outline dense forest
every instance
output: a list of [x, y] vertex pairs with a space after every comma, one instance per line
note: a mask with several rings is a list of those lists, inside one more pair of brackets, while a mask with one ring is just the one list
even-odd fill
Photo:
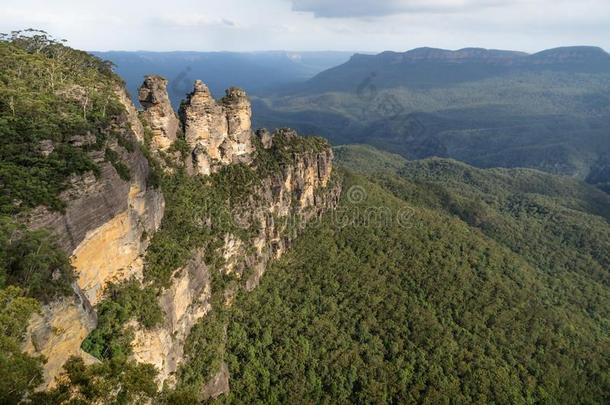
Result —
[[[610, 314], [608, 280], [610, 243], [609, 202], [606, 195], [578, 182], [533, 171], [480, 170], [456, 162], [437, 160], [406, 163], [397, 170], [395, 156], [389, 155], [385, 171], [361, 175], [345, 174], [345, 189], [364, 191], [365, 200], [350, 198], [349, 190], [344, 197], [338, 217], [328, 217], [305, 233], [293, 251], [271, 269], [258, 290], [237, 300], [228, 329], [228, 361], [232, 376], [232, 393], [218, 402], [300, 403], [304, 402], [411, 403], [606, 403], [610, 392], [608, 322]], [[378, 170], [379, 163], [366, 166], [361, 162], [384, 155], [368, 149], [345, 147], [338, 150], [338, 157], [349, 167]]]

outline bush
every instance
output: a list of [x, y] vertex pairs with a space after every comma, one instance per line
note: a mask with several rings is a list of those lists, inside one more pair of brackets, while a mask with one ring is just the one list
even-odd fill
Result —
[[30, 393], [43, 381], [42, 372], [42, 358], [29, 356], [21, 351], [24, 336], [30, 316], [40, 309], [38, 302], [34, 299], [25, 297], [24, 291], [17, 287], [11, 286], [0, 290], [0, 339], [0, 404], [18, 404], [26, 394]]
[[4, 217], [0, 217], [0, 287], [7, 285], [17, 285], [24, 289], [26, 294], [43, 302], [47, 303], [61, 296], [67, 296], [73, 293], [71, 285], [75, 278], [75, 274], [68, 257], [57, 245], [50, 234], [44, 230], [30, 231], [23, 226], [17, 224], [11, 219]]
[[131, 352], [132, 331], [125, 329], [125, 325], [129, 320], [134, 319], [141, 323], [145, 328], [151, 328], [163, 322], [163, 314], [158, 304], [155, 290], [150, 287], [141, 287], [139, 281], [133, 279], [119, 284], [111, 284], [106, 287], [106, 298], [99, 303], [96, 307], [98, 319], [98, 325], [85, 340], [82, 345], [82, 349], [99, 359], [120, 359], [125, 360]]

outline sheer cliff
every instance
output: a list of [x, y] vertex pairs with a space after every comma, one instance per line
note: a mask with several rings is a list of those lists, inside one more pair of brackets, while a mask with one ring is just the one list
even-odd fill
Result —
[[[336, 205], [340, 188], [332, 173], [332, 150], [327, 142], [318, 138], [301, 138], [293, 130], [283, 129], [270, 134], [267, 130], [252, 131], [250, 103], [244, 91], [232, 87], [221, 100], [216, 101], [202, 81], [196, 81], [180, 112], [181, 124], [176, 133], [183, 145], [167, 154], [163, 165], [166, 173], [164, 189], [168, 192], [168, 214], [159, 234], [154, 237], [151, 254], [145, 257], [150, 283], [165, 286], [158, 300], [164, 320], [151, 329], [134, 322], [129, 325], [134, 328], [133, 355], [138, 361], [153, 364], [159, 371], [158, 381], [173, 384], [181, 375], [180, 365], [187, 361], [184, 348], [192, 328], [211, 311], [230, 304], [239, 290], [249, 291], [256, 287], [269, 262], [283, 255], [302, 226]], [[156, 99], [169, 103], [165, 88], [151, 83], [163, 79], [148, 76], [142, 86], [141, 94], [154, 90]], [[144, 106], [145, 127], [150, 128], [157, 114]], [[181, 247], [174, 260], [168, 263], [165, 252], [175, 244]], [[214, 295], [223, 297], [215, 305]]]
[[[105, 118], [94, 125], [54, 139], [35, 140], [37, 157], [44, 163], [62, 148], [69, 147], [90, 165], [68, 174], [58, 188], [54, 204], [32, 203], [30, 207], [12, 208], [28, 232], [45, 232], [52, 236], [52, 246], [68, 258], [73, 271], [72, 285], [65, 294], [50, 297], [30, 319], [23, 337], [22, 349], [34, 359], [44, 359], [39, 389], [51, 391], [34, 394], [34, 398], [53, 398], [70, 386], [68, 398], [81, 398], [71, 373], [78, 364], [82, 371], [116, 384], [102, 403], [127, 394], [129, 401], [148, 396], [138, 391], [132, 398], [126, 382], [132, 375], [145, 375], [149, 392], [183, 383], [191, 363], [201, 361], [192, 347], [197, 345], [219, 354], [199, 373], [201, 398], [219, 395], [227, 389], [230, 372], [222, 361], [223, 341], [210, 341], [192, 333], [211, 317], [216, 320], [238, 293], [254, 290], [269, 263], [282, 256], [305, 225], [336, 205], [341, 186], [333, 173], [331, 148], [324, 139], [299, 137], [293, 130], [252, 131], [250, 102], [244, 90], [231, 88], [221, 100], [215, 100], [204, 83], [198, 80], [177, 113], [172, 109], [167, 92], [168, 81], [158, 76], [147, 76], [138, 94], [143, 110], [138, 111], [124, 90], [120, 79], [108, 71], [108, 79], [84, 81], [77, 78], [68, 90], [48, 89], [54, 97], [68, 98], [82, 109], [82, 118], [88, 120], [91, 92], [103, 92], [106, 104], [93, 104]], [[14, 198], [12, 206], [23, 203]]]

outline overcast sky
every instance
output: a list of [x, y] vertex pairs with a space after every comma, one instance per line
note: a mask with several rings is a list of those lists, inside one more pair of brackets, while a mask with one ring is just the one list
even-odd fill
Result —
[[3, 0], [0, 4], [0, 32], [29, 27], [44, 29], [58, 37], [68, 39], [71, 46], [87, 50], [186, 50], [217, 51], [294, 50], [401, 51], [422, 46], [456, 49], [469, 46], [534, 51], [565, 45], [596, 45], [610, 51], [610, 0], [198, 0], [145, 0], [113, 0], [97, 1], [75, 0]]

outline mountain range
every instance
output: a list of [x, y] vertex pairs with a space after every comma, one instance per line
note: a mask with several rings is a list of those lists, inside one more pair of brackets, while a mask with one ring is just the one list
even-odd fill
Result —
[[[315, 93], [322, 91], [358, 91], [359, 86], [368, 79], [379, 89], [396, 87], [419, 88], [431, 88], [522, 72], [556, 71], [575, 73], [607, 73], [610, 68], [610, 55], [600, 48], [584, 47], [567, 47], [551, 49], [532, 54], [514, 51], [490, 50], [479, 48], [466, 48], [454, 51], [431, 48], [418, 48], [403, 53], [387, 51], [376, 55], [355, 54], [346, 63], [320, 73], [302, 85], [301, 91]], [[290, 93], [294, 93], [296, 89], [290, 88]]]
[[266, 126], [289, 125], [307, 133], [316, 133], [328, 137], [334, 144], [367, 143], [408, 158], [450, 157], [481, 167], [529, 167], [588, 180], [608, 188], [608, 165], [610, 109], [610, 55], [598, 47], [568, 47], [547, 50], [531, 55], [520, 52], [489, 50], [470, 48], [455, 51], [421, 48], [403, 53], [387, 52], [376, 55], [354, 55], [348, 62], [320, 73], [307, 81], [281, 87], [258, 96], [254, 103], [258, 124]]

